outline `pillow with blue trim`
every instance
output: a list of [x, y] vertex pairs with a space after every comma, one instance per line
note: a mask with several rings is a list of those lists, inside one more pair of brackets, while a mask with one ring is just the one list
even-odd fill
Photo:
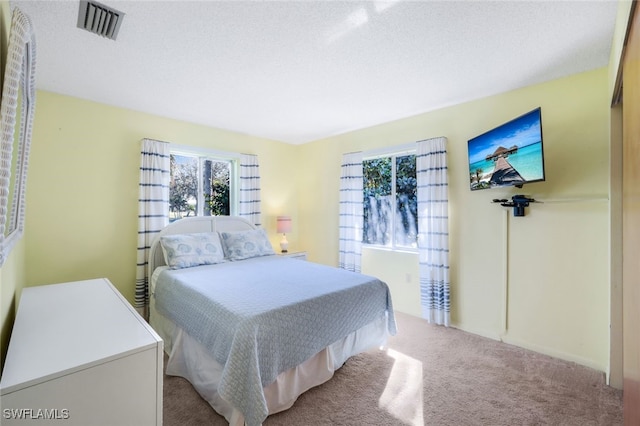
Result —
[[226, 257], [233, 261], [268, 255], [276, 255], [264, 229], [260, 228], [254, 230], [230, 232], [220, 232]]
[[164, 254], [166, 264], [172, 269], [179, 269], [202, 265], [217, 264], [225, 261], [224, 256], [224, 252], [218, 234], [213, 232], [206, 233], [177, 234], [161, 236], [160, 241]]

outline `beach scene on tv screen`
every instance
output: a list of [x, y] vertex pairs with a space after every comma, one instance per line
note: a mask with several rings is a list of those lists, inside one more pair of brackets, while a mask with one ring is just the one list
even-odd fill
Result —
[[529, 182], [543, 180], [544, 172], [540, 110], [535, 110], [468, 141], [469, 157], [469, 167], [470, 185], [472, 190], [519, 185]]

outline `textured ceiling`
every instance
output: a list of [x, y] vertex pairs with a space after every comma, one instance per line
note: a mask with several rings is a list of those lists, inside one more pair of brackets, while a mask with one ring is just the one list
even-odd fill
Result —
[[617, 5], [617, 1], [401, 1], [395, 2], [357, 1], [102, 1], [126, 14], [116, 41], [109, 40], [77, 28], [78, 1], [11, 1], [33, 19], [37, 40], [37, 85], [40, 89], [201, 124], [295, 144], [303, 143], [608, 65]]

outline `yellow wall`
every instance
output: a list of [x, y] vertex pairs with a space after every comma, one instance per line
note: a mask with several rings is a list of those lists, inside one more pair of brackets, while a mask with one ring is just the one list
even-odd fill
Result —
[[0, 369], [3, 364], [10, 337], [20, 293], [25, 284], [25, 248], [24, 239], [20, 239], [16, 244], [0, 270], [0, 320], [2, 325], [1, 332]]
[[292, 147], [288, 144], [257, 138], [113, 107], [47, 92], [38, 91], [28, 182], [25, 238], [27, 246], [27, 285], [31, 286], [106, 276], [132, 302], [134, 298], [140, 139], [147, 137], [187, 145], [227, 151], [258, 154], [261, 172], [263, 223], [275, 245], [279, 239], [275, 232], [275, 216], [285, 213], [292, 215], [295, 229], [289, 237], [292, 249], [297, 245], [296, 226], [298, 222], [293, 181], [287, 169], [288, 165], [294, 163]]
[[[454, 325], [468, 331], [509, 342], [608, 371], [609, 290], [608, 203], [609, 181], [609, 124], [608, 69], [585, 73], [307, 144], [299, 147], [299, 210], [301, 218], [301, 237], [311, 260], [337, 265], [337, 220], [340, 159], [343, 153], [403, 144], [431, 137], [444, 136], [448, 138], [450, 193], [452, 320]], [[467, 140], [472, 137], [538, 106], [542, 107], [547, 181], [528, 185], [522, 188], [470, 192], [468, 181]], [[415, 254], [401, 254], [364, 249], [363, 272], [386, 276], [398, 310], [419, 315], [419, 306], [414, 302], [419, 290]], [[532, 205], [523, 218], [514, 218], [508, 210], [491, 203], [492, 198], [508, 197], [521, 192], [547, 203]]]

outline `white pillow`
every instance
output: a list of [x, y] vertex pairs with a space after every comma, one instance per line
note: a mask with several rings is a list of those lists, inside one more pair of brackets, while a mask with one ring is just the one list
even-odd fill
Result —
[[246, 259], [254, 257], [269, 255], [275, 255], [274, 251], [264, 229], [260, 228], [255, 230], [231, 232], [220, 232], [226, 256], [228, 259], [233, 261]]
[[224, 262], [224, 253], [217, 233], [209, 232], [207, 233], [177, 234], [162, 236], [160, 240], [164, 255], [166, 264], [173, 269], [179, 269], [208, 264], [214, 264]]

